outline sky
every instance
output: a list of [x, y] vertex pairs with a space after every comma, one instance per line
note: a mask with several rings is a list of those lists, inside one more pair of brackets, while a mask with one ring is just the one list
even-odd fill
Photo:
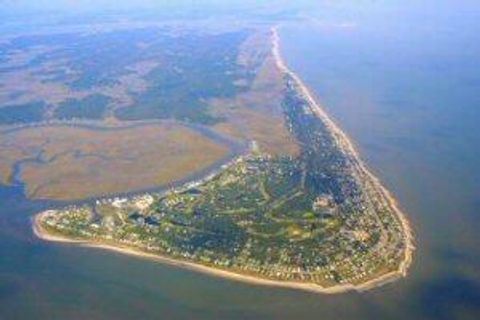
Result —
[[389, 7], [406, 8], [414, 6], [422, 6], [427, 10], [435, 11], [438, 9], [443, 10], [458, 7], [478, 8], [478, 0], [406, 0], [402, 1], [390, 0], [279, 0], [0, 0], [0, 12], [3, 13], [14, 10], [18, 12], [21, 11], [66, 11], [77, 10], [81, 11], [102, 10], [117, 10], [148, 9], [152, 10], [168, 8], [192, 8], [208, 10], [229, 10], [233, 11], [239, 8], [250, 8], [252, 9], [262, 7], [293, 9], [304, 8], [302, 9], [329, 7], [335, 7], [339, 8], [346, 7], [368, 10], [373, 7]]
[[390, 18], [398, 20], [398, 25], [407, 24], [416, 19], [433, 20], [440, 20], [447, 25], [458, 20], [475, 21], [480, 10], [479, 0], [309, 0], [0, 0], [0, 30], [12, 21], [18, 22], [42, 19], [48, 19], [49, 14], [58, 14], [68, 20], [76, 14], [81, 15], [88, 14], [92, 15], [105, 14], [125, 13], [144, 17], [145, 14], [155, 17], [168, 18], [180, 18], [211, 16], [226, 14], [263, 16], [281, 13], [283, 17], [299, 17], [322, 21], [338, 21], [353, 24], [357, 21], [372, 19], [384, 20], [388, 26]]
[[227, 17], [233, 16], [243, 18], [248, 17], [275, 18], [279, 16], [284, 17], [295, 17], [300, 11], [316, 2], [311, 0], [298, 0], [294, 1], [288, 0], [0, 0], [0, 31], [7, 33], [26, 31], [46, 24], [66, 23], [79, 23], [87, 21], [112, 21], [109, 19], [126, 18], [132, 18], [136, 20], [149, 19], [163, 20], [167, 19], [185, 19]]
[[[198, 8], [222, 10], [234, 10], [238, 8], [248, 8], [261, 7], [266, 5], [285, 6], [291, 7], [290, 1], [281, 0], [277, 1], [267, 0], [175, 0], [135, 0], [74, 0], [0, 0], [0, 10], [4, 11], [8, 10], [25, 11], [62, 11], [77, 10], [81, 11], [102, 10], [108, 10], [150, 9], [153, 10], [167, 8]], [[296, 5], [301, 4], [306, 4], [312, 1], [300, 0], [295, 1]]]

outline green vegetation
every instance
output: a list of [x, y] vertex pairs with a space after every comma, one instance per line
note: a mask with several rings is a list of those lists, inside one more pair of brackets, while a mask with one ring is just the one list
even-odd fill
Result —
[[[393, 250], [384, 256], [377, 252], [380, 242], [375, 230], [381, 229], [377, 222], [367, 214], [349, 215], [329, 194], [316, 194], [302, 185], [302, 163], [292, 158], [261, 156], [246, 156], [204, 184], [170, 192], [157, 198], [148, 195], [131, 199], [114, 199], [97, 202], [94, 209], [88, 206], [70, 208], [44, 217], [43, 224], [49, 231], [78, 239], [127, 245], [141, 250], [189, 260], [208, 265], [280, 280], [307, 281], [329, 286], [337, 282], [359, 282], [376, 274], [379, 269], [394, 269], [399, 261], [399, 251]], [[78, 219], [79, 210], [84, 213], [82, 219]]]
[[[168, 50], [162, 51], [162, 64], [148, 74], [147, 79], [151, 84], [145, 92], [136, 96], [136, 101], [134, 105], [118, 109], [116, 113], [117, 117], [123, 120], [136, 120], [148, 118], [172, 118], [206, 124], [212, 124], [222, 120], [208, 113], [207, 99], [212, 98], [230, 97], [240, 92], [239, 88], [235, 85], [235, 81], [246, 77], [246, 71], [236, 63], [239, 46], [245, 38], [245, 32], [214, 35], [188, 35], [177, 38], [168, 43]], [[155, 50], [156, 47], [150, 49]]]
[[[43, 104], [28, 104], [42, 107], [37, 111], [33, 110], [33, 117], [10, 117], [0, 123], [42, 121], [47, 114], [63, 120], [76, 118], [89, 119], [102, 119], [108, 111], [121, 120], [173, 119], [211, 125], [223, 120], [208, 109], [209, 99], [231, 97], [248, 89], [255, 75], [245, 66], [237, 63], [241, 45], [252, 32], [242, 29], [220, 33], [152, 27], [121, 30], [105, 30], [94, 33], [71, 33], [67, 35], [51, 34], [32, 36], [22, 36], [0, 45], [0, 51], [13, 57], [0, 62], [0, 83], [5, 82], [5, 89], [0, 87], [0, 91], [11, 92], [17, 89], [14, 85], [10, 86], [7, 80], [13, 78], [23, 79], [28, 82], [28, 89], [11, 98], [12, 104], [16, 104], [15, 100], [25, 101], [36, 100]], [[26, 62], [17, 63], [15, 59], [16, 54]], [[79, 99], [79, 93], [86, 98]]]
[[[273, 156], [262, 151], [256, 142], [252, 144], [252, 154], [242, 156], [221, 171], [205, 180], [189, 184], [161, 195], [151, 194], [122, 199], [104, 199], [91, 206], [72, 207], [42, 215], [39, 223], [48, 232], [91, 242], [126, 247], [218, 268], [275, 280], [308, 282], [328, 287], [337, 284], [359, 284], [398, 269], [404, 259], [409, 240], [395, 209], [379, 185], [368, 174], [355, 154], [349, 150], [327, 122], [317, 116], [296, 80], [287, 74], [281, 79], [279, 95], [286, 127], [302, 149], [293, 156]], [[157, 118], [172, 118], [206, 124], [211, 124], [221, 120], [210, 114], [206, 104], [209, 99], [231, 97], [249, 87], [253, 72], [252, 67], [242, 67], [237, 63], [238, 47], [245, 37], [243, 32], [217, 34], [179, 34], [176, 38], [165, 36], [151, 42], [145, 52], [159, 57], [160, 65], [148, 70], [144, 77], [149, 83], [146, 89], [133, 95], [136, 103], [115, 110], [118, 118], [126, 120]]]
[[18, 105], [11, 105], [5, 106], [0, 108], [0, 124], [12, 124], [33, 122], [40, 121], [43, 117], [46, 107], [44, 103], [40, 102], [34, 102]]
[[110, 98], [104, 95], [99, 94], [95, 94], [86, 97], [82, 99], [69, 99], [61, 103], [55, 111], [55, 117], [63, 120], [68, 119], [99, 119], [103, 118], [105, 112], [106, 112], [108, 105], [111, 100]]

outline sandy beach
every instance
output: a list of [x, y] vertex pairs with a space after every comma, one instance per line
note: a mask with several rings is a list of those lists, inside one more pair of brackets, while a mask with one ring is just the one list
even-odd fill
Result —
[[336, 294], [349, 291], [364, 291], [372, 288], [392, 281], [399, 277], [397, 273], [387, 274], [357, 286], [349, 284], [332, 286], [326, 288], [316, 284], [299, 282], [281, 281], [270, 280], [211, 267], [186, 261], [150, 253], [129, 247], [71, 239], [48, 233], [41, 225], [40, 222], [44, 213], [38, 213], [32, 220], [34, 234], [41, 240], [82, 246], [92, 248], [107, 250], [120, 253], [174, 266], [201, 273], [226, 279], [250, 284], [290, 289], [294, 289], [317, 293], [328, 294]]
[[38, 238], [48, 241], [67, 243], [113, 251], [139, 257], [198, 272], [231, 280], [244, 282], [250, 284], [274, 287], [295, 289], [324, 294], [335, 294], [350, 291], [364, 291], [396, 280], [407, 275], [408, 268], [411, 264], [414, 249], [413, 242], [413, 235], [408, 221], [391, 194], [369, 170], [361, 160], [353, 145], [346, 135], [329, 117], [315, 100], [297, 75], [286, 66], [280, 54], [280, 42], [277, 31], [274, 27], [272, 31], [272, 53], [280, 70], [295, 80], [303, 96], [309, 101], [313, 111], [330, 129], [339, 147], [354, 160], [354, 165], [357, 171], [365, 176], [381, 194], [395, 213], [402, 226], [406, 247], [403, 260], [400, 264], [398, 269], [358, 285], [347, 284], [324, 287], [313, 283], [271, 280], [206, 266], [183, 260], [179, 260], [142, 251], [134, 248], [87, 241], [74, 240], [50, 234], [41, 226], [40, 222], [44, 213], [37, 214], [32, 221], [34, 233]]
[[394, 211], [403, 228], [404, 236], [406, 247], [403, 260], [400, 264], [398, 270], [388, 273], [361, 285], [362, 289], [368, 289], [394, 280], [399, 277], [407, 275], [408, 268], [411, 265], [415, 248], [413, 244], [414, 240], [413, 233], [406, 215], [400, 209], [396, 200], [393, 196], [381, 183], [377, 177], [373, 175], [363, 162], [350, 139], [328, 115], [314, 98], [306, 86], [298, 76], [286, 66], [280, 52], [280, 38], [276, 27], [271, 29], [273, 41], [273, 46], [272, 51], [278, 68], [283, 72], [291, 77], [297, 84], [301, 91], [301, 93], [307, 100], [312, 108], [312, 110], [326, 125], [332, 133], [338, 145], [344, 153], [349, 154], [358, 172], [364, 174], [382, 195], [388, 203], [389, 207]]

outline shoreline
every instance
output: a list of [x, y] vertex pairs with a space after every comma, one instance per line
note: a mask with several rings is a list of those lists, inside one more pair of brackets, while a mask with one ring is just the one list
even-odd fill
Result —
[[[82, 198], [70, 197], [32, 197], [25, 193], [26, 198], [32, 200], [53, 201], [63, 205], [74, 205], [94, 202], [101, 199], [117, 197], [127, 197], [149, 193], [162, 193], [169, 189], [169, 185], [173, 185], [178, 187], [195, 180], [201, 179], [206, 176], [216, 173], [219, 169], [247, 152], [249, 148], [247, 143], [219, 134], [214, 130], [205, 126], [197, 124], [184, 122], [178, 122], [168, 119], [155, 119], [149, 120], [128, 121], [110, 126], [103, 121], [82, 121], [58, 121], [42, 122], [9, 126], [0, 126], [0, 133], [7, 134], [13, 133], [24, 130], [43, 128], [55, 128], [66, 127], [76, 129], [92, 130], [101, 132], [126, 130], [152, 126], [180, 126], [198, 134], [214, 142], [227, 148], [225, 155], [202, 168], [195, 170], [176, 180], [169, 184], [164, 184], [134, 188], [127, 191], [111, 191], [94, 194]], [[23, 187], [26, 183], [20, 179], [17, 182], [15, 170], [12, 171], [8, 180], [0, 184], [6, 186], [14, 186], [19, 185]], [[22, 159], [13, 162], [12, 168]]]
[[78, 240], [50, 234], [41, 226], [40, 221], [46, 212], [37, 214], [32, 218], [33, 232], [40, 240], [80, 245], [86, 247], [102, 249], [163, 263], [171, 266], [175, 266], [209, 275], [240, 282], [257, 285], [289, 289], [295, 289], [309, 292], [325, 294], [336, 294], [351, 291], [362, 292], [389, 283], [406, 276], [413, 259], [413, 234], [406, 216], [400, 209], [396, 200], [390, 192], [383, 186], [378, 178], [369, 171], [345, 133], [340, 129], [314, 99], [306, 86], [296, 74], [287, 67], [280, 53], [280, 41], [277, 29], [272, 28], [272, 49], [271, 53], [279, 70], [293, 79], [300, 90], [301, 94], [307, 99], [313, 112], [322, 120], [331, 132], [340, 149], [345, 153], [350, 156], [358, 172], [365, 175], [373, 185], [396, 215], [403, 230], [403, 236], [406, 244], [404, 257], [397, 270], [382, 274], [358, 285], [350, 284], [344, 284], [325, 287], [318, 284], [303, 282], [273, 280], [245, 274], [175, 258], [164, 256], [125, 246], [85, 240]]
[[40, 221], [45, 211], [36, 215], [32, 219], [33, 231], [35, 236], [40, 239], [45, 241], [61, 243], [68, 245], [77, 245], [88, 248], [92, 248], [110, 251], [130, 256], [138, 257], [150, 261], [162, 263], [171, 266], [177, 267], [211, 276], [219, 277], [224, 279], [254, 285], [273, 287], [287, 289], [295, 289], [313, 293], [330, 294], [335, 294], [354, 291], [360, 292], [368, 290], [379, 285], [378, 280], [383, 284], [391, 282], [397, 278], [381, 276], [382, 280], [376, 279], [370, 280], [360, 285], [345, 284], [326, 287], [316, 284], [304, 282], [284, 281], [271, 280], [208, 266], [180, 259], [176, 259], [161, 255], [147, 252], [130, 247], [83, 240], [72, 239], [48, 233], [41, 225]]
[[281, 55], [280, 50], [280, 38], [276, 27], [271, 28], [273, 43], [272, 52], [278, 68], [285, 74], [291, 77], [296, 83], [301, 91], [302, 96], [307, 99], [312, 110], [325, 124], [331, 132], [339, 147], [354, 160], [354, 164], [359, 172], [365, 174], [370, 181], [385, 199], [390, 207], [395, 213], [403, 229], [403, 236], [406, 243], [404, 258], [397, 270], [385, 274], [360, 285], [364, 288], [369, 289], [395, 280], [400, 277], [404, 277], [408, 274], [408, 270], [413, 260], [413, 252], [415, 248], [413, 244], [414, 239], [412, 229], [406, 216], [400, 208], [397, 201], [391, 193], [367, 167], [363, 161], [349, 138], [322, 108], [313, 97], [307, 87], [297, 75], [288, 68]]

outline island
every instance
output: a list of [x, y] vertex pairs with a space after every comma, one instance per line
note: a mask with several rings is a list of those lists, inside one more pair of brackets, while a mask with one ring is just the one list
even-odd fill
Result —
[[299, 151], [287, 153], [271, 153], [255, 139], [250, 139], [248, 148], [213, 171], [198, 179], [162, 191], [98, 199], [91, 203], [78, 204], [59, 209], [51, 209], [38, 214], [33, 219], [34, 232], [41, 239], [108, 249], [235, 280], [264, 285], [300, 289], [323, 293], [336, 293], [351, 290], [366, 290], [405, 276], [412, 261], [413, 237], [408, 221], [393, 197], [365, 165], [349, 139], [320, 106], [298, 76], [287, 67], [280, 54], [279, 34], [275, 28], [269, 32], [270, 46], [269, 54], [281, 76], [282, 89], [280, 95], [283, 121], [299, 147]]

